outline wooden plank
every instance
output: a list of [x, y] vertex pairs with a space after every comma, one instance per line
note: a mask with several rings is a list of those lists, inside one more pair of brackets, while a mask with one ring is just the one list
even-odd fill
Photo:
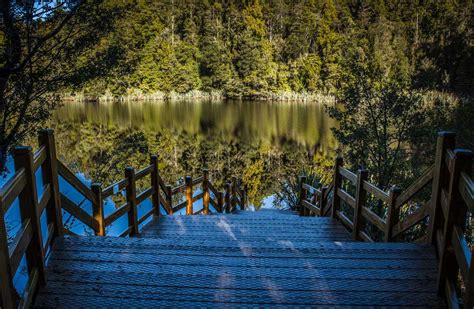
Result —
[[104, 189], [103, 188], [102, 195], [102, 196], [104, 199], [114, 194], [114, 192], [117, 192], [118, 193], [125, 189], [128, 184], [128, 178], [127, 180], [126, 178], [112, 184]]
[[363, 183], [368, 177], [368, 171], [359, 169], [357, 173], [357, 179], [355, 195], [355, 201], [353, 219], [353, 224], [354, 228], [352, 232], [352, 236], [354, 240], [360, 239], [359, 236], [359, 231], [361, 231], [364, 225], [362, 214], [361, 215], [363, 205], [366, 203], [366, 198], [367, 194], [363, 187]]
[[354, 197], [353, 197], [348, 193], [344, 190], [342, 189], [338, 189], [337, 191], [337, 195], [345, 202], [350, 206], [354, 208], [356, 203], [356, 201]]
[[200, 176], [198, 177], [194, 179], [193, 178], [192, 185], [193, 186], [195, 186], [203, 182], [204, 178], [203, 176]]
[[173, 212], [177, 212], [185, 208], [186, 208], [187, 204], [187, 201], [184, 201], [179, 204], [173, 207]]
[[129, 236], [132, 230], [132, 227], [130, 226], [128, 227], [127, 227], [124, 231], [120, 233], [118, 237], [122, 237]]
[[118, 208], [111, 214], [105, 218], [104, 219], [104, 224], [106, 227], [108, 226], [121, 217], [126, 214], [127, 214], [130, 209], [130, 204], [127, 202], [126, 202]]
[[28, 219], [24, 222], [23, 222], [12, 243], [9, 248], [9, 254], [10, 264], [12, 274], [16, 273], [21, 260], [32, 238], [32, 228], [30, 223], [30, 219]]
[[33, 298], [36, 293], [36, 291], [39, 279], [39, 273], [37, 268], [35, 268], [30, 272], [29, 276], [28, 281], [25, 288], [25, 291], [20, 302], [19, 307], [20, 308], [30, 308], [32, 303]]
[[320, 209], [315, 205], [311, 203], [306, 200], [302, 200], [302, 205], [306, 208], [313, 212], [317, 215], [320, 215]]
[[364, 218], [368, 220], [378, 228], [379, 230], [384, 231], [385, 229], [386, 224], [385, 220], [381, 218], [375, 213], [366, 207], [364, 205], [361, 209], [361, 213]]
[[128, 218], [128, 224], [132, 229], [129, 236], [136, 236], [139, 232], [137, 221], [137, 202], [136, 179], [136, 175], [134, 167], [127, 167], [125, 170], [125, 176], [128, 180], [128, 185], [126, 189], [126, 194], [127, 204], [129, 205]]
[[[93, 263], [99, 260], [101, 263], [120, 264], [139, 264], [150, 269], [153, 265], [172, 266], [181, 266], [185, 267], [191, 264], [195, 267], [201, 266], [206, 267], [219, 266], [230, 270], [244, 267], [251, 268], [272, 268], [283, 271], [292, 270], [304, 272], [307, 269], [356, 269], [389, 270], [395, 268], [402, 269], [406, 272], [423, 270], [434, 278], [436, 273], [436, 264], [433, 259], [427, 263], [427, 260], [409, 259], [372, 259], [358, 258], [356, 254], [352, 257], [328, 258], [310, 257], [294, 259], [268, 257], [250, 258], [244, 255], [236, 256], [200, 255], [163, 255], [156, 252], [148, 253], [143, 253], [137, 252], [122, 254], [114, 252], [108, 252], [98, 251], [98, 252], [79, 250], [73, 251], [69, 250], [65, 251], [55, 251], [50, 258], [53, 263], [61, 263], [61, 261], [66, 264], [70, 261], [77, 261]], [[259, 270], [254, 273], [258, 274]]]
[[363, 231], [359, 231], [359, 235], [360, 239], [361, 239], [366, 242], [373, 243], [374, 241], [368, 234]]
[[365, 180], [363, 182], [363, 188], [369, 193], [373, 194], [376, 198], [381, 200], [386, 203], [388, 203], [389, 199], [389, 194], [377, 187], [371, 183]]
[[145, 221], [154, 213], [154, 209], [152, 209], [150, 210], [141, 217], [138, 221], [138, 225], [142, 224]]
[[393, 237], [396, 237], [412, 227], [417, 224], [428, 216], [430, 212], [430, 209], [431, 201], [428, 201], [422, 206], [413, 213], [407, 216], [404, 220], [399, 222], [395, 225], [394, 226], [392, 230]]
[[356, 174], [345, 168], [341, 167], [339, 169], [339, 174], [350, 181], [355, 185], [357, 182], [357, 178]]
[[38, 150], [34, 152], [33, 157], [33, 170], [36, 171], [45, 161], [47, 157], [46, 147], [45, 145], [41, 145], [38, 149]]
[[469, 246], [465, 238], [462, 230], [459, 226], [455, 226], [453, 230], [452, 239], [453, 248], [463, 281], [468, 283], [469, 279], [469, 268], [474, 266], [474, 265], [470, 265], [471, 257], [471, 251]]
[[69, 170], [69, 168], [65, 166], [62, 162], [58, 160], [58, 169], [59, 175], [65, 179], [70, 185], [86, 198], [91, 201], [93, 202], [95, 200], [95, 196], [91, 190], [77, 178], [73, 172]]
[[459, 185], [459, 189], [460, 193], [470, 212], [474, 213], [474, 184], [470, 176], [467, 174], [463, 172], [460, 179]]
[[448, 196], [449, 194], [446, 189], [442, 188], [441, 191], [440, 204], [441, 208], [444, 218], [447, 218], [449, 210], [448, 207]]
[[138, 195], [136, 199], [137, 205], [141, 203], [154, 194], [154, 188], [150, 187], [139, 194]]
[[193, 195], [192, 201], [193, 203], [203, 198], [204, 196], [204, 192], [201, 193], [196, 195], [194, 197]]
[[445, 162], [446, 166], [451, 174], [453, 171], [453, 166], [452, 166], [454, 159], [455, 155], [453, 149], [447, 149], [445, 158]]
[[47, 252], [51, 245], [53, 240], [55, 237], [54, 232], [55, 234], [55, 227], [54, 222], [52, 222], [48, 224], [48, 229], [47, 227], [48, 232], [48, 236], [45, 242], [43, 250], [44, 254], [45, 256]]
[[453, 309], [457, 309], [461, 308], [458, 298], [456, 290], [456, 287], [452, 280], [449, 280], [447, 277], [445, 285], [445, 289], [446, 301], [448, 305], [448, 308]]
[[212, 182], [209, 181], [208, 184], [210, 190], [214, 195], [215, 196], [217, 197], [218, 193], [218, 191], [214, 186], [212, 183]]
[[303, 188], [309, 192], [309, 193], [318, 195], [319, 196], [321, 195], [321, 191], [318, 189], [306, 183], [303, 183]]
[[184, 192], [185, 188], [185, 184], [184, 183], [175, 187], [173, 187], [171, 191], [172, 195], [174, 195], [181, 192]]
[[346, 216], [345, 215], [342, 211], [337, 211], [336, 216], [340, 219], [343, 224], [351, 230], [353, 229], [353, 224], [350, 219]]
[[411, 199], [427, 185], [433, 180], [433, 174], [434, 166], [432, 166], [429, 168], [416, 180], [406, 189], [402, 192], [398, 198], [397, 197], [396, 207], [399, 208], [406, 203]]
[[38, 204], [38, 213], [42, 214], [44, 210], [49, 202], [51, 195], [51, 186], [50, 184], [46, 184], [46, 185], [43, 189], [43, 194]]
[[153, 168], [153, 166], [151, 165], [148, 166], [142, 169], [137, 172], [136, 172], [135, 176], [135, 180], [139, 180], [149, 175], [151, 172]]
[[24, 189], [20, 194], [18, 199], [20, 212], [21, 221], [24, 222], [29, 218], [32, 231], [32, 239], [26, 249], [25, 255], [27, 263], [28, 272], [32, 273], [34, 269], [38, 269], [39, 285], [43, 286], [46, 282], [46, 271], [45, 258], [43, 255], [43, 238], [41, 224], [41, 215], [38, 211], [38, 200], [35, 171], [33, 169], [33, 157], [31, 147], [15, 147], [13, 154], [15, 169], [19, 169], [23, 167], [25, 170], [26, 184]]
[[0, 189], [0, 194], [2, 206], [3, 214], [6, 214], [13, 202], [23, 190], [26, 184], [25, 169], [20, 167], [15, 173]]
[[92, 229], [95, 230], [98, 228], [98, 224], [96, 220], [90, 215], [85, 211], [75, 204], [67, 197], [63, 194], [61, 192], [61, 204], [62, 208], [78, 219], [83, 223]]

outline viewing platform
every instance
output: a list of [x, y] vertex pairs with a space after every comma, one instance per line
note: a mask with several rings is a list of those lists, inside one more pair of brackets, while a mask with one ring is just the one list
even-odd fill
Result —
[[[335, 159], [333, 180], [330, 186], [308, 183], [305, 177], [300, 178], [297, 211], [269, 209], [248, 211], [246, 185], [233, 176], [219, 191], [205, 169], [200, 177], [185, 177], [183, 183], [173, 186], [164, 182], [158, 169], [158, 158], [152, 155], [149, 166], [137, 171], [127, 167], [124, 179], [103, 188], [101, 184], [86, 185], [56, 157], [54, 137], [51, 129], [40, 132], [39, 149], [34, 152], [28, 147], [19, 147], [14, 150], [15, 173], [0, 191], [0, 292], [1, 308], [146, 307], [379, 307], [472, 308], [474, 304], [474, 255], [468, 241], [467, 223], [474, 212], [474, 185], [471, 168], [474, 156], [471, 151], [455, 148], [454, 134], [445, 131], [439, 135], [435, 163], [405, 190], [395, 187], [386, 192], [369, 182], [368, 171], [360, 170], [355, 173], [344, 167], [342, 158]], [[8, 242], [5, 215], [13, 204], [19, 207], [21, 224], [12, 242]], [[63, 224], [64, 215], [72, 216], [87, 228], [85, 235], [80, 235]], [[91, 205], [89, 209], [65, 193], [59, 178], [75, 189]], [[121, 195], [125, 201], [110, 213], [104, 213], [104, 202], [113, 195]], [[25, 288], [19, 289], [14, 282], [22, 261], [26, 259], [27, 277]], [[109, 235], [110, 225], [126, 217], [126, 228], [116, 236]], [[142, 212], [138, 206], [146, 200], [150, 201], [152, 209]], [[40, 181], [36, 172], [41, 168]]]

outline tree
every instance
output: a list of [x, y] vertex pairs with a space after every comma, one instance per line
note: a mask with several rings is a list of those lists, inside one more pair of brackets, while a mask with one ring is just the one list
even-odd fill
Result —
[[97, 38], [110, 29], [109, 17], [114, 16], [107, 6], [95, 1], [68, 1], [56, 2], [18, 1], [8, 0], [0, 2], [0, 13], [3, 21], [0, 32], [0, 164], [3, 168], [10, 147], [36, 129], [47, 118], [58, 103], [57, 94], [64, 86], [74, 83], [78, 85], [92, 74], [104, 74], [104, 68], [101, 63], [101, 54], [94, 54], [94, 62], [81, 58], [97, 42]]
[[384, 79], [381, 72], [375, 72], [365, 67], [356, 66], [357, 70], [353, 80], [341, 93], [338, 98], [339, 106], [329, 108], [331, 116], [338, 120], [339, 127], [333, 129], [336, 137], [343, 146], [343, 152], [353, 166], [358, 167], [362, 166], [369, 169], [375, 183], [386, 189], [395, 180], [401, 180], [405, 176], [403, 167], [406, 163], [404, 154], [409, 150], [409, 142], [412, 135], [423, 118], [421, 95], [400, 83]]

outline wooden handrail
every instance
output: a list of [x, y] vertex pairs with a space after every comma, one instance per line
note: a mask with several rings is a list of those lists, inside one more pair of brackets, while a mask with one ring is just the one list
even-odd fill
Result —
[[121, 180], [116, 182], [103, 189], [102, 193], [102, 197], [105, 198], [106, 198], [116, 193], [118, 193], [124, 190], [128, 184], [128, 179], [123, 179]]
[[10, 180], [8, 180], [6, 184], [0, 189], [0, 195], [2, 207], [3, 215], [7, 212], [11, 206], [13, 202], [23, 190], [26, 184], [25, 168], [21, 168], [17, 170]]
[[96, 201], [95, 200], [95, 196], [91, 190], [76, 177], [74, 173], [59, 160], [57, 162], [59, 175], [65, 179], [70, 185], [86, 198], [92, 202]]
[[428, 169], [416, 180], [406, 189], [402, 192], [402, 193], [398, 198], [396, 202], [396, 207], [399, 208], [408, 201], [420, 191], [428, 184], [433, 180], [433, 166]]
[[352, 172], [346, 168], [340, 167], [339, 171], [340, 172], [338, 173], [346, 179], [350, 181], [355, 185], [357, 182], [357, 175]]
[[44, 163], [47, 158], [47, 152], [46, 145], [41, 145], [37, 151], [33, 154], [33, 168], [35, 171]]

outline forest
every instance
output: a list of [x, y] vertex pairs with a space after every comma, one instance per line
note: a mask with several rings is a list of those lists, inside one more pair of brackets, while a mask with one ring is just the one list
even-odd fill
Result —
[[472, 96], [473, 86], [472, 1], [324, 0], [291, 1], [285, 0], [216, 1], [174, 0], [161, 1], [141, 0], [118, 1], [108, 0], [97, 6], [98, 10], [120, 11], [114, 19], [112, 29], [79, 61], [92, 61], [95, 76], [65, 91], [70, 95], [95, 99], [100, 97], [163, 98], [179, 95], [236, 98], [300, 98], [315, 93], [335, 95], [354, 77], [355, 63], [370, 69], [383, 79], [392, 80], [411, 88], [422, 90], [427, 89]]

